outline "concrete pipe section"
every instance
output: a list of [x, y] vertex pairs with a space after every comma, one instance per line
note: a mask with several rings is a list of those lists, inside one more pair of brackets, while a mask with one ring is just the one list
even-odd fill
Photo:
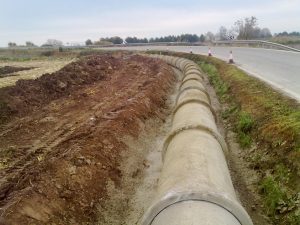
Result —
[[203, 74], [198, 66], [190, 60], [176, 57], [157, 55], [153, 55], [152, 57], [161, 59], [182, 71], [184, 75], [177, 99], [173, 114], [172, 127], [170, 133], [165, 141], [163, 149], [163, 166], [159, 181], [157, 191], [153, 203], [145, 213], [141, 221], [141, 225], [251, 225], [253, 224], [249, 216], [237, 199], [232, 183], [224, 154], [227, 147], [223, 137], [220, 135], [216, 125], [216, 118], [211, 105], [210, 99], [203, 84]]

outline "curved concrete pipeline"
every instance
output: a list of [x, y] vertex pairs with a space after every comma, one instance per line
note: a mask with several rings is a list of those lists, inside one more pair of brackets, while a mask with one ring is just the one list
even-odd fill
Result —
[[203, 75], [200, 69], [196, 64], [189, 60], [181, 58], [168, 56], [154, 55], [152, 57], [159, 58], [165, 61], [169, 64], [181, 70], [185, 74], [176, 101], [172, 123], [171, 131], [165, 141], [162, 154], [164, 162], [158, 185], [157, 192], [153, 203], [143, 216], [141, 223], [143, 225], [187, 225], [191, 224], [204, 225], [252, 225], [253, 223], [247, 213], [238, 201], [232, 183], [224, 154], [227, 150], [226, 144], [223, 138], [219, 133], [215, 121], [216, 118], [208, 95], [203, 84]]

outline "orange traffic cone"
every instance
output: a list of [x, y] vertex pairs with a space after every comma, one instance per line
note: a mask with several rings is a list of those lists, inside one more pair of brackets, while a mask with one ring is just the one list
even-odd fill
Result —
[[231, 50], [230, 52], [229, 59], [229, 63], [232, 64], [234, 63], [233, 59], [233, 55]]
[[212, 56], [211, 49], [209, 48], [208, 52], [208, 56]]

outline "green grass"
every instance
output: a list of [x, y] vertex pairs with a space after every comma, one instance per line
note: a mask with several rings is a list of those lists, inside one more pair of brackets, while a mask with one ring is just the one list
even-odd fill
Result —
[[61, 58], [70, 58], [77, 57], [77, 55], [83, 50], [73, 49], [64, 49], [63, 51], [59, 51], [59, 49], [55, 49], [51, 48], [49, 49], [43, 48], [23, 49], [22, 48], [18, 49], [2, 48], [4, 49], [0, 49], [0, 61], [15, 61], [19, 62], [35, 60], [45, 60]]
[[272, 176], [267, 176], [262, 180], [261, 185], [262, 191], [265, 197], [265, 202], [268, 207], [268, 213], [273, 215], [274, 216], [276, 215], [275, 213], [281, 202], [284, 202], [285, 196], [284, 191], [274, 179]]
[[201, 62], [200, 65], [203, 70], [209, 77], [210, 82], [212, 83], [218, 96], [222, 100], [226, 99], [227, 95], [228, 87], [222, 80], [218, 74], [218, 70], [217, 69], [214, 65]]
[[300, 193], [295, 193], [291, 191], [287, 188], [286, 184], [288, 184], [291, 177], [291, 172], [284, 164], [279, 164], [275, 166], [273, 173], [266, 176], [261, 182], [261, 189], [267, 209], [267, 212], [277, 225], [278, 223], [283, 224], [289, 224], [293, 225], [300, 224]]
[[237, 129], [241, 132], [246, 133], [244, 134], [250, 133], [250, 132], [254, 125], [254, 122], [250, 115], [250, 114], [247, 113], [242, 111], [242, 112], [239, 113], [239, 119], [237, 125]]
[[239, 113], [238, 120], [236, 124], [236, 131], [238, 135], [238, 139], [241, 147], [243, 148], [247, 148], [251, 146], [252, 142], [252, 137], [251, 139], [250, 133], [252, 129], [254, 126], [254, 122], [250, 115], [247, 113], [242, 111], [240, 112]]
[[[231, 114], [236, 113], [234, 114], [238, 116], [238, 119], [235, 126], [238, 137], [239, 142], [242, 148], [246, 148], [251, 146], [252, 142], [251, 136], [248, 134], [252, 131], [251, 130], [254, 125], [254, 121], [253, 120], [249, 114], [245, 112], [239, 112], [238, 113], [236, 104], [223, 112], [222, 117], [224, 118], [228, 118]], [[221, 78], [216, 67], [212, 64], [204, 63], [206, 62], [202, 62], [199, 64], [203, 71], [208, 75], [210, 82], [214, 87], [216, 91], [217, 95], [218, 95], [222, 102], [227, 102], [225, 101], [229, 99], [228, 90], [228, 86]]]

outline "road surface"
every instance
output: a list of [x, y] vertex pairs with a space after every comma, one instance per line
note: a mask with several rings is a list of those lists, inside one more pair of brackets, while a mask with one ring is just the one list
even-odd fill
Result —
[[[233, 50], [233, 57], [236, 65], [248, 73], [259, 78], [264, 81], [270, 84], [275, 88], [295, 99], [300, 102], [300, 53], [280, 50], [256, 48], [234, 47], [211, 47], [212, 54], [216, 57], [227, 61], [229, 58], [229, 51]], [[167, 50], [181, 52], [188, 52], [192, 51], [197, 54], [207, 54], [208, 50], [208, 46], [135, 46], [131, 47], [114, 47], [108, 49], [118, 49], [120, 48], [130, 50]]]

